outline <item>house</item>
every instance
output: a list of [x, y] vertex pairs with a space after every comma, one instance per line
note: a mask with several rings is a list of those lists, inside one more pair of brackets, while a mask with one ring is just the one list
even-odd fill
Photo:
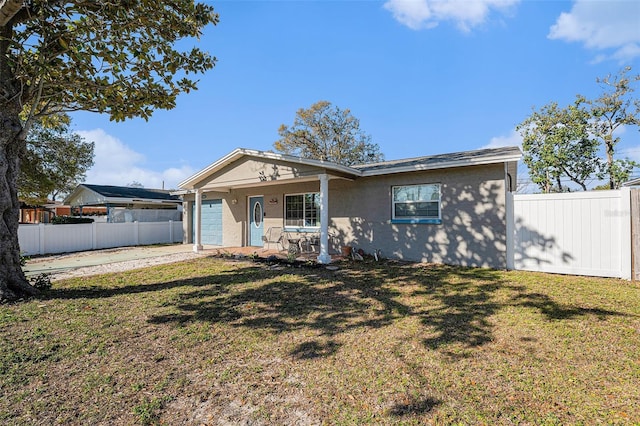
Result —
[[298, 237], [318, 235], [318, 262], [329, 263], [331, 253], [338, 253], [343, 246], [354, 246], [368, 253], [380, 251], [383, 257], [461, 265], [506, 268], [506, 192], [515, 190], [517, 162], [522, 156], [518, 147], [507, 147], [454, 153], [382, 162], [348, 167], [330, 162], [246, 149], [237, 149], [180, 183], [181, 190], [177, 192], [183, 199], [185, 242], [194, 244], [194, 250], [201, 250], [203, 245], [263, 247], [263, 237], [269, 229], [278, 228]]
[[65, 198], [64, 203], [70, 205], [72, 209], [82, 215], [85, 208], [101, 206], [106, 207], [107, 217], [107, 222], [151, 222], [180, 221], [182, 213], [182, 202], [178, 196], [173, 195], [167, 190], [104, 185], [82, 184], [76, 187], [73, 192]]
[[23, 223], [25, 224], [29, 223], [33, 224], [42, 223], [49, 223], [55, 215], [55, 214], [51, 209], [44, 205], [33, 204], [29, 204], [23, 201], [20, 201], [19, 219], [19, 223]]
[[637, 178], [633, 179], [623, 183], [622, 184], [623, 187], [633, 187], [640, 186], [640, 178]]
[[[29, 223], [33, 224], [40, 223], [49, 223], [57, 216], [71, 216], [71, 206], [62, 204], [62, 202], [56, 201], [49, 201], [45, 204], [37, 205], [32, 205], [21, 201], [20, 205], [19, 222], [25, 224]], [[106, 207], [86, 207], [82, 210], [84, 215], [106, 215]]]

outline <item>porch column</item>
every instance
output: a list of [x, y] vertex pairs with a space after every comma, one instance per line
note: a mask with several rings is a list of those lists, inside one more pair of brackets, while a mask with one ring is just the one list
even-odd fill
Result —
[[324, 174], [319, 175], [320, 183], [320, 221], [321, 225], [320, 236], [320, 252], [317, 261], [322, 264], [327, 264], [331, 262], [331, 256], [329, 255], [328, 244], [328, 221], [329, 223], [328, 206], [329, 195], [328, 186], [328, 176]]
[[203, 247], [201, 243], [201, 217], [202, 195], [202, 189], [195, 189], [195, 204], [193, 222], [194, 232], [193, 251], [197, 253], [198, 252], [203, 250]]

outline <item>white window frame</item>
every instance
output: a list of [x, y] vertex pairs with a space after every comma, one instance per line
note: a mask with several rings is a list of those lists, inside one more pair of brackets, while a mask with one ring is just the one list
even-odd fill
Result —
[[[442, 197], [442, 183], [421, 183], [419, 184], [415, 184], [395, 185], [391, 187], [391, 205], [392, 223], [413, 223], [436, 224], [442, 223], [442, 205], [441, 201]], [[423, 203], [425, 202], [437, 202], [438, 210], [437, 216], [408, 216], [396, 217], [396, 204], [406, 204]], [[396, 201], [396, 188], [419, 187], [423, 186], [426, 187], [428, 186], [437, 188], [437, 200], [431, 199], [420, 199], [414, 200]]]
[[[318, 204], [317, 213], [317, 226], [310, 226], [306, 225], [307, 220], [306, 215], [306, 206], [307, 202], [306, 195], [315, 195], [318, 202], [319, 202], [320, 194], [319, 192], [307, 192], [305, 193], [293, 193], [284, 195], [283, 215], [284, 227], [286, 231], [300, 232], [313, 231], [317, 232], [321, 226], [320, 207]], [[302, 216], [303, 226], [287, 225], [287, 198], [294, 196], [303, 196]]]

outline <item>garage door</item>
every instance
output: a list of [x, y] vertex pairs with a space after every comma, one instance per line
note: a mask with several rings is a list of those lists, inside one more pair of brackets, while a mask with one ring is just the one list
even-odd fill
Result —
[[[222, 200], [218, 199], [218, 200], [202, 200], [201, 221], [201, 243], [207, 245], [222, 245], [222, 230]], [[195, 241], [195, 229], [192, 227], [192, 241]], [[192, 214], [195, 210], [195, 204], [193, 207]], [[193, 213], [191, 217], [195, 217]], [[191, 224], [195, 224], [193, 220]]]

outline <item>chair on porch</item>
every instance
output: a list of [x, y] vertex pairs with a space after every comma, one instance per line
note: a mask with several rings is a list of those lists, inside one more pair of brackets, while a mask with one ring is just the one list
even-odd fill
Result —
[[320, 245], [320, 234], [309, 234], [304, 236], [301, 243], [303, 253], [318, 253]]
[[263, 249], [268, 250], [271, 244], [275, 244], [277, 250], [280, 245], [280, 251], [286, 250], [285, 249], [283, 241], [285, 235], [281, 227], [270, 227], [262, 237], [263, 245]]

